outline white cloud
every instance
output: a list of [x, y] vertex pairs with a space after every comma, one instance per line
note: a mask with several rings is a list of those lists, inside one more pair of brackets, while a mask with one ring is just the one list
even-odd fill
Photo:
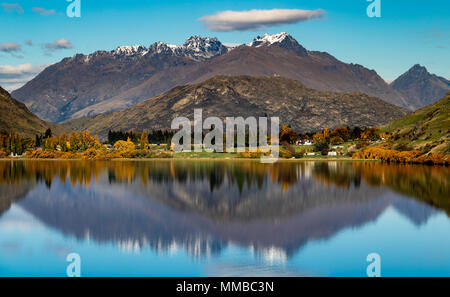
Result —
[[0, 75], [5, 74], [9, 74], [14, 75], [26, 73], [34, 72], [37, 68], [31, 64], [23, 64], [15, 66], [9, 65], [0, 65]]
[[19, 3], [1, 3], [1, 5], [4, 11], [9, 12], [15, 12], [19, 14], [23, 14], [24, 12], [23, 8], [21, 7]]
[[324, 17], [325, 11], [320, 9], [316, 10], [286, 9], [273, 9], [271, 10], [261, 10], [239, 11], [225, 11], [219, 12], [214, 15], [201, 17], [199, 20], [203, 22], [206, 28], [213, 31], [223, 31], [221, 32], [232, 31], [260, 30], [270, 26], [274, 26], [286, 24], [292, 24], [306, 21], [314, 19], [320, 19]]
[[37, 7], [33, 7], [32, 10], [37, 13], [43, 16], [47, 16], [52, 15], [56, 13], [56, 10], [52, 9], [48, 10], [43, 8]]
[[61, 38], [61, 39], [56, 40], [52, 43], [50, 43], [44, 44], [44, 48], [49, 50], [68, 49], [72, 49], [73, 47], [71, 43], [67, 40], [65, 38]]
[[21, 50], [21, 46], [19, 43], [15, 42], [10, 42], [12, 43], [4, 43], [0, 45], [0, 52], [5, 52], [9, 53], [22, 51]]
[[11, 65], [0, 65], [0, 86], [9, 91], [17, 89], [24, 85], [27, 82], [32, 79], [48, 65], [41, 65], [23, 64], [15, 66]]

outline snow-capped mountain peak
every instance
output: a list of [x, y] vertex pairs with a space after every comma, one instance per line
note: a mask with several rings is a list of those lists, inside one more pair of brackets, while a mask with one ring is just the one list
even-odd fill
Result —
[[[151, 57], [155, 56], [162, 57], [166, 56], [183, 57], [196, 61], [204, 61], [231, 51], [238, 46], [227, 46], [222, 43], [215, 37], [204, 37], [196, 35], [188, 38], [182, 45], [178, 45], [161, 42], [156, 42], [149, 46], [148, 48], [142, 45], [126, 46], [120, 46], [111, 51], [98, 51], [86, 56], [81, 54], [73, 57], [78, 61], [87, 64], [104, 56], [112, 56], [116, 59], [139, 59], [145, 56]], [[307, 50], [302, 47], [292, 36], [285, 32], [280, 33], [271, 35], [266, 34], [262, 37], [258, 36], [250, 43], [246, 46], [255, 47], [262, 47], [276, 45], [282, 48], [292, 51], [301, 56], [308, 56]]]
[[186, 40], [182, 47], [184, 47], [188, 49], [192, 49], [196, 51], [200, 51], [203, 49], [208, 49], [213, 46], [217, 44], [221, 44], [219, 40], [217, 38], [203, 37], [196, 35], [197, 36], [192, 36]]
[[163, 54], [168, 54], [176, 56], [184, 56], [190, 58], [194, 60], [205, 60], [213, 57], [219, 55], [226, 53], [229, 49], [221, 43], [217, 38], [203, 37], [197, 35], [189, 38], [185, 41], [183, 45], [178, 45], [168, 44], [161, 42], [154, 43], [150, 46], [149, 51], [152, 55]]
[[179, 46], [177, 45], [169, 44], [162, 42], [156, 42], [149, 47], [149, 53], [153, 55], [162, 54], [170, 54], [170, 55], [174, 54], [174, 53]]
[[257, 36], [249, 45], [249, 46], [256, 47], [265, 46], [283, 42], [286, 38], [293, 40], [294, 40], [289, 34], [285, 32], [280, 32], [282, 33], [270, 35], [266, 33], [263, 37]]
[[114, 50], [114, 54], [120, 56], [131, 56], [140, 55], [142, 56], [148, 53], [148, 49], [144, 46], [140, 45], [137, 45], [133, 46], [121, 46]]
[[204, 37], [198, 36], [193, 36], [189, 38], [185, 42], [182, 47], [185, 53], [190, 56], [197, 59], [207, 59], [219, 55], [226, 53], [228, 51], [227, 47], [222, 44], [217, 38]]
[[307, 56], [308, 54], [307, 50], [298, 43], [292, 36], [285, 32], [280, 33], [271, 35], [266, 34], [262, 37], [258, 36], [247, 46], [254, 47], [263, 47], [267, 46], [276, 45], [280, 47], [294, 52], [300, 56]]

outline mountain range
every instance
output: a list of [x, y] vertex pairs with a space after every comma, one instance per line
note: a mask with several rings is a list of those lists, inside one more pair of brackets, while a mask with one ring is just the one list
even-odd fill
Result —
[[78, 54], [48, 67], [26, 85], [12, 93], [14, 97], [23, 102], [40, 117], [50, 122], [60, 122], [85, 116], [92, 116], [102, 113], [121, 110], [158, 95], [178, 86], [199, 83], [218, 75], [280, 76], [297, 80], [307, 87], [321, 91], [350, 92], [361, 92], [399, 106], [414, 109], [417, 105], [416, 99], [411, 102], [408, 98], [385, 82], [375, 71], [356, 64], [348, 64], [340, 61], [326, 52], [308, 51], [286, 32], [281, 34], [258, 36], [251, 43], [231, 48], [224, 45], [216, 38], [195, 36], [190, 38], [182, 45], [174, 45], [158, 42], [149, 47], [141, 46], [124, 46], [112, 51], [98, 51], [89, 55]]
[[415, 65], [409, 70], [394, 81], [391, 85], [394, 89], [401, 93], [404, 97], [409, 99], [411, 104], [415, 109], [430, 105], [446, 95], [450, 90], [450, 81], [442, 77], [429, 73], [426, 68], [418, 64]]
[[0, 132], [12, 133], [10, 132], [21, 134], [22, 136], [33, 137], [37, 134], [42, 134], [49, 128], [57, 134], [70, 131], [71, 130], [62, 126], [46, 122], [40, 119], [30, 111], [28, 109], [24, 104], [12, 98], [10, 94], [7, 91], [0, 87]]
[[306, 87], [298, 81], [280, 77], [267, 76], [263, 77], [245, 76], [217, 76], [198, 84], [181, 86], [121, 111], [102, 114], [92, 117], [81, 118], [69, 121], [64, 124], [75, 130], [88, 130], [104, 140], [109, 130], [135, 131], [165, 129], [170, 128], [172, 120], [179, 115], [193, 119], [193, 110], [200, 107], [203, 111], [203, 118], [214, 116], [224, 119], [229, 116], [241, 116], [245, 118], [251, 116], [278, 116], [282, 124], [290, 125], [296, 132], [308, 132], [320, 130], [326, 127], [331, 128], [342, 126], [351, 126], [370, 127], [385, 124], [396, 118], [408, 114], [407, 110], [388, 103], [380, 99], [360, 93], [341, 93], [326, 91], [317, 91]]

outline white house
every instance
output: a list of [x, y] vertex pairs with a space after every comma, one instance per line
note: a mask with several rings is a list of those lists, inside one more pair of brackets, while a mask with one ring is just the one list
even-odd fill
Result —
[[328, 152], [328, 156], [337, 156], [337, 152], [333, 151], [329, 151], [331, 152]]
[[311, 146], [314, 144], [309, 140], [301, 140], [297, 142], [297, 145], [302, 146]]

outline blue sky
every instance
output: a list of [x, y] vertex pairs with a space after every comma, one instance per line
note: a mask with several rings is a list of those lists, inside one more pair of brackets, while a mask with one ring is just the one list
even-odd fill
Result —
[[[111, 50], [121, 45], [150, 44], [157, 41], [180, 44], [191, 35], [214, 36], [225, 43], [249, 43], [255, 36], [270, 33], [288, 32], [309, 50], [326, 51], [345, 62], [358, 63], [375, 70], [385, 79], [394, 79], [416, 63], [426, 66], [430, 72], [450, 79], [450, 1], [444, 0], [415, 1], [397, 0], [381, 0], [381, 18], [368, 18], [366, 8], [371, 3], [364, 0], [313, 0], [243, 1], [211, 0], [181, 1], [177, 0], [165, 1], [137, 0], [120, 1], [114, 0], [81, 0], [81, 18], [70, 18], [66, 16], [66, 8], [70, 3], [65, 0], [0, 0], [0, 85], [9, 84], [10, 90], [46, 65], [58, 62], [63, 58], [78, 53], [88, 54], [98, 50]], [[213, 32], [205, 28], [200, 18], [228, 10], [277, 9], [325, 10], [325, 18], [284, 25], [266, 27], [262, 29], [247, 31]], [[23, 76], [14, 78], [14, 71]], [[32, 45], [28, 45], [25, 41], [31, 41]]]

